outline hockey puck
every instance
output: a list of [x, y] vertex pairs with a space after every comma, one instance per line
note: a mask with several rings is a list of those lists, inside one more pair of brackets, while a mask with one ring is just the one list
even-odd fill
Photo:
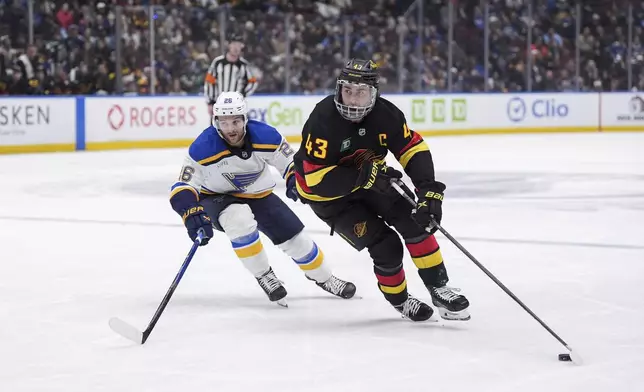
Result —
[[558, 356], [558, 360], [561, 361], [571, 361], [571, 358], [569, 354], [563, 353], [565, 354], [559, 354]]

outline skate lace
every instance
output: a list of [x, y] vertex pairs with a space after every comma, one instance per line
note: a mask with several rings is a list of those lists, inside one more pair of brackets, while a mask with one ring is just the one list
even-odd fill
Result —
[[437, 295], [441, 297], [444, 300], [450, 302], [455, 299], [461, 296], [459, 295], [461, 294], [456, 294], [462, 290], [459, 288], [454, 288], [446, 286], [442, 286], [444, 287], [435, 287], [434, 289]]
[[259, 283], [262, 288], [269, 293], [273, 292], [273, 291], [279, 287], [280, 287], [281, 283], [276, 277], [273, 272], [270, 272], [258, 278]]
[[402, 313], [406, 316], [408, 316], [412, 314], [416, 314], [420, 309], [421, 306], [421, 302], [412, 297], [409, 297], [402, 305]]
[[339, 279], [334, 276], [331, 276], [324, 284], [325, 289], [326, 289], [334, 294], [338, 294], [342, 292], [342, 291], [346, 285], [347, 284], [343, 281]]

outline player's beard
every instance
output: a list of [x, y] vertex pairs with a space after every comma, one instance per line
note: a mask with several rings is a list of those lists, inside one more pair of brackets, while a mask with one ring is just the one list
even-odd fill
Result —
[[243, 131], [235, 131], [234, 134], [224, 134], [227, 143], [233, 146], [238, 147], [243, 143], [243, 139], [244, 135]]

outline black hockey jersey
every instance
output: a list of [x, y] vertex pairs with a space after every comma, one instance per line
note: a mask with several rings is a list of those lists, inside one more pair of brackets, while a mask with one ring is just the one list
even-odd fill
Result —
[[421, 189], [423, 184], [434, 181], [434, 169], [432, 157], [427, 145], [421, 136], [408, 127], [403, 113], [391, 102], [381, 97], [377, 98], [374, 107], [361, 122], [355, 123], [342, 118], [335, 107], [334, 96], [330, 95], [317, 104], [304, 126], [302, 134], [302, 143], [294, 158], [297, 190], [302, 198], [314, 202], [328, 201], [340, 198], [358, 190], [360, 186], [356, 184], [362, 164], [366, 160], [383, 161], [390, 150], [401, 164], [416, 186]]

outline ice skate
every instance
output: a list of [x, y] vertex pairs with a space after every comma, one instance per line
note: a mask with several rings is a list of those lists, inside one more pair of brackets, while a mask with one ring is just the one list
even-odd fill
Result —
[[413, 321], [425, 321], [431, 318], [433, 314], [433, 310], [430, 306], [419, 300], [415, 298], [410, 295], [405, 302], [399, 305], [395, 305], [394, 308], [402, 314], [404, 318], [407, 318]]
[[349, 299], [353, 297], [356, 291], [356, 287], [353, 283], [345, 281], [336, 277], [333, 274], [328, 280], [322, 283], [316, 282], [316, 284], [324, 290], [334, 295], [344, 299]]
[[439, 287], [427, 286], [428, 289], [431, 295], [433, 305], [437, 307], [441, 317], [446, 320], [456, 320], [465, 321], [470, 319], [470, 315], [468, 310], [469, 302], [466, 297], [458, 293], [460, 289], [448, 287], [448, 286]]
[[279, 305], [284, 307], [288, 307], [288, 305], [285, 298], [287, 294], [287, 292], [282, 283], [276, 276], [271, 267], [269, 270], [260, 277], [256, 278], [260, 286], [264, 291], [268, 297], [271, 302], [275, 302]]

